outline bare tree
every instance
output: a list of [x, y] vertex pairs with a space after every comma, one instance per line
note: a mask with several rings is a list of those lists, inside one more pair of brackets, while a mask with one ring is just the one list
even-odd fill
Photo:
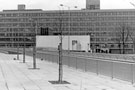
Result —
[[119, 49], [121, 54], [125, 54], [125, 46], [127, 43], [129, 39], [131, 34], [131, 30], [129, 25], [125, 24], [121, 24], [119, 28], [118, 26], [116, 29], [116, 33], [115, 31], [116, 35], [116, 41], [118, 44]]
[[[134, 32], [130, 32], [129, 35], [130, 39], [131, 38], [133, 45], [133, 53], [135, 53], [135, 35], [134, 37], [135, 33]], [[130, 29], [133, 30], [133, 28]]]

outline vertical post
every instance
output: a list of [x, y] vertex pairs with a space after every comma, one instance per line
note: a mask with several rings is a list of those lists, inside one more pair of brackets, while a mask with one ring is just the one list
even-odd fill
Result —
[[131, 67], [131, 83], [134, 84], [134, 64], [132, 62]]
[[113, 66], [113, 62], [112, 60], [111, 71], [111, 75], [112, 73], [111, 77], [113, 80], [113, 76], [114, 72], [113, 74], [114, 70], [113, 71], [114, 64]]
[[35, 23], [34, 30], [34, 41], [33, 45], [34, 43], [33, 48], [33, 69], [36, 69], [36, 35], [37, 31], [36, 33], [37, 29], [37, 23]]
[[[18, 42], [18, 44], [17, 44], [17, 60], [19, 60], [19, 42]], [[19, 40], [18, 40], [19, 41]]]
[[87, 59], [83, 60], [85, 61], [85, 72], [87, 72]]
[[36, 69], [36, 47], [34, 42], [33, 51], [33, 69]]
[[68, 38], [68, 55], [70, 52], [70, 7], [68, 7], [69, 13], [69, 25]]
[[71, 58], [68, 54], [68, 67], [70, 67], [70, 58]]
[[96, 60], [96, 66], [97, 70], [96, 68], [97, 76], [99, 73], [98, 64], [98, 60]]
[[77, 64], [77, 57], [72, 57], [75, 58], [76, 62], [75, 60], [76, 66], [76, 71], [78, 69]]
[[18, 27], [18, 38], [17, 49], [17, 60], [19, 60], [19, 40], [20, 42], [19, 37], [19, 31], [20, 29]]
[[26, 44], [25, 40], [26, 36], [25, 38], [25, 29], [23, 33], [24, 38], [23, 41], [24, 39], [23, 51], [23, 63], [25, 63], [25, 44], [26, 46], [25, 42]]
[[[63, 72], [62, 63], [62, 42], [60, 42], [59, 47], [59, 83], [62, 83]], [[61, 40], [62, 40], [62, 39], [61, 38]]]
[[[60, 6], [64, 6], [68, 8], [69, 12], [68, 16], [69, 14], [68, 18], [69, 16], [68, 24], [69, 22], [68, 28], [69, 26], [68, 31], [68, 55], [70, 52], [70, 36], [71, 32], [70, 34], [70, 28], [71, 18], [71, 14], [70, 7], [66, 5], [60, 4]], [[77, 8], [77, 6], [73, 7], [76, 8]]]

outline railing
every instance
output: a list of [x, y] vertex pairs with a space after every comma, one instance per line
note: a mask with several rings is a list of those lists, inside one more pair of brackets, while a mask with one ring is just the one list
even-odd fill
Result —
[[[133, 54], [131, 55], [123, 54], [125, 55], [115, 54], [101, 54], [87, 53], [83, 53], [71, 52], [70, 54], [64, 53], [63, 54], [62, 61], [63, 59], [63, 65], [65, 65], [72, 68], [79, 70], [81, 70], [86, 72], [90, 72], [94, 73], [98, 75], [104, 75], [109, 77], [113, 79], [122, 79], [120, 80], [131, 82], [132, 84], [135, 83], [135, 58]], [[59, 59], [58, 52], [45, 52], [37, 51], [37, 58], [39, 58], [50, 62], [57, 63], [58, 63]], [[33, 54], [28, 51], [26, 54], [31, 56]]]
[[[86, 56], [82, 55], [76, 55], [72, 54], [68, 55], [64, 54], [63, 57], [63, 65], [65, 65], [75, 69], [81, 70], [87, 72], [92, 72], [97, 74], [98, 75], [104, 75], [112, 78], [113, 79], [122, 79], [120, 80], [131, 82], [132, 84], [135, 83], [135, 62], [133, 60], [129, 60], [133, 58], [127, 58], [121, 57], [121, 56], [120, 54], [120, 58], [117, 54], [115, 59], [115, 55], [110, 56], [109, 54], [109, 56], [99, 55]], [[42, 58], [47, 61], [55, 63], [58, 63], [58, 60], [59, 58], [57, 53], [49, 53], [45, 52], [47, 53], [38, 53], [37, 56], [38, 58]]]

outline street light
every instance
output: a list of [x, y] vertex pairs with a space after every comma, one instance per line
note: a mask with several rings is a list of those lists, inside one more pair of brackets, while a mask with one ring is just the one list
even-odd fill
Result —
[[[62, 38], [63, 40], [62, 35], [63, 35], [62, 30], [62, 18], [59, 18], [60, 22], [59, 30], [60, 32], [59, 31], [60, 37], [60, 42], [58, 47], [59, 51], [59, 78], [58, 83], [62, 84], [64, 81], [62, 80], [63, 74], [63, 69], [62, 56]], [[69, 13], [69, 23], [68, 21], [69, 25], [68, 38], [68, 54], [70, 50], [70, 7], [66, 6], [62, 4], [59, 5], [62, 6], [68, 7]], [[60, 9], [60, 8], [59, 7], [59, 9]], [[61, 14], [60, 13], [60, 15], [61, 15]]]
[[[55, 84], [70, 84], [66, 81], [64, 81], [62, 80], [63, 74], [63, 69], [62, 56], [62, 38], [63, 40], [62, 34], [63, 36], [62, 27], [62, 19], [61, 14], [63, 14], [59, 12], [60, 16], [59, 14], [59, 31], [58, 35], [59, 33], [60, 42], [58, 46], [59, 54], [59, 74], [58, 81], [49, 81], [50, 83]], [[62, 6], [62, 4], [59, 5]], [[60, 8], [59, 9], [60, 11]]]
[[[70, 31], [71, 27], [70, 28], [71, 19], [71, 9], [69, 8], [72, 8], [66, 5], [60, 4], [60, 6], [63, 6], [68, 8], [69, 12], [68, 16], [69, 14], [68, 24], [69, 22], [68, 27], [68, 55], [70, 52], [70, 36], [71, 32], [70, 34], [71, 29]], [[74, 8], [77, 8], [77, 6], [74, 6]]]
[[[59, 49], [59, 78], [58, 83], [62, 84], [64, 81], [62, 80], [63, 74], [63, 69], [62, 56], [62, 38], [63, 40], [62, 35], [63, 35], [62, 28], [62, 18], [59, 18], [60, 22], [59, 30], [60, 32], [59, 31], [60, 35], [60, 41], [58, 49]], [[68, 21], [69, 25], [68, 38], [68, 54], [70, 50], [70, 7], [66, 6], [62, 4], [59, 5], [62, 6], [68, 7], [69, 13], [69, 23]], [[60, 9], [60, 8], [59, 7], [59, 9]], [[60, 13], [60, 15], [61, 15], [61, 14]]]

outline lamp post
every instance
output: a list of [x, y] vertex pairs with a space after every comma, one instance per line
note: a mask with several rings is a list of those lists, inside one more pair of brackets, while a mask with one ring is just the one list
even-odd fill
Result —
[[[63, 6], [68, 8], [69, 13], [67, 14], [69, 15], [68, 18], [69, 16], [68, 23], [69, 23], [68, 26], [68, 55], [70, 52], [70, 37], [71, 31], [70, 33], [71, 29], [70, 31], [71, 27], [70, 25], [71, 21], [71, 12], [70, 7], [66, 5], [60, 4], [60, 6]], [[77, 6], [74, 6], [74, 8], [77, 8]]]
[[18, 41], [17, 48], [17, 60], [19, 60], [19, 43]]
[[[60, 41], [58, 49], [59, 49], [59, 76], [58, 83], [62, 84], [64, 81], [62, 80], [63, 76], [63, 69], [62, 56], [62, 38], [63, 40], [62, 34], [63, 36], [62, 27], [62, 19], [61, 16], [59, 20], [60, 20], [59, 32], [60, 30]], [[68, 7], [69, 13], [69, 17], [68, 24], [69, 22], [68, 35], [68, 55], [70, 51], [70, 7]], [[66, 5], [60, 4], [60, 6], [64, 6]]]
[[[59, 56], [59, 72], [58, 76], [59, 74], [58, 81], [49, 81], [50, 83], [55, 84], [69, 84], [69, 82], [65, 81], [62, 80], [63, 76], [63, 69], [62, 56], [62, 38], [63, 40], [62, 34], [63, 36], [62, 27], [62, 15], [60, 14], [63, 14], [59, 12], [60, 16], [59, 14], [59, 29], [58, 27], [59, 31], [59, 34], [60, 42], [58, 46]], [[61, 5], [60, 4], [60, 6], [61, 6]], [[60, 11], [60, 8], [59, 9]]]

